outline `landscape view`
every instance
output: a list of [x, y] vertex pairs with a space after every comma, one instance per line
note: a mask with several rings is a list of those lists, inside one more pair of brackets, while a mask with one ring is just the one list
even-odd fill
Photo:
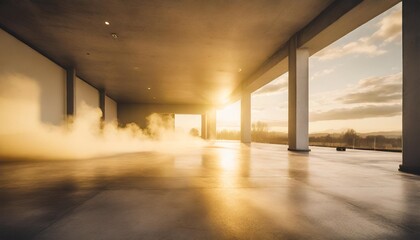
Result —
[[[341, 146], [352, 148], [401, 151], [402, 143], [401, 137], [402, 121], [402, 41], [401, 37], [402, 27], [402, 7], [400, 3], [310, 57], [309, 81], [309, 119], [310, 145], [334, 147]], [[288, 105], [287, 84], [288, 74], [286, 73], [253, 93], [251, 101], [252, 105], [252, 141], [266, 143], [287, 144]], [[240, 103], [239, 101], [217, 111], [217, 139], [240, 140]], [[192, 125], [199, 132], [201, 122], [198, 116], [177, 116], [176, 127], [183, 128], [188, 132]]]
[[[383, 132], [361, 133], [356, 132], [354, 129], [349, 129], [342, 133], [312, 133], [309, 137], [309, 142], [311, 146], [338, 147], [344, 147], [357, 149], [376, 150], [401, 151], [402, 147], [402, 143], [401, 132], [396, 131], [394, 132]], [[288, 138], [287, 133], [268, 130], [267, 123], [261, 122], [253, 123], [251, 135], [253, 142], [280, 144], [288, 145]], [[224, 140], [240, 140], [240, 132], [235, 130], [228, 130], [223, 130], [217, 132], [217, 139]]]

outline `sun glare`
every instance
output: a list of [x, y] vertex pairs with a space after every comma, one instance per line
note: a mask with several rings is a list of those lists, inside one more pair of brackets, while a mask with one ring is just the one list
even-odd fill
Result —
[[231, 171], [236, 170], [237, 166], [236, 159], [235, 160], [236, 155], [234, 151], [226, 150], [222, 151], [221, 150], [219, 157], [220, 155], [220, 166], [223, 170], [227, 170]]
[[240, 101], [235, 102], [235, 103], [228, 105], [221, 109], [217, 110], [217, 125], [218, 129], [228, 129], [230, 130], [235, 129], [239, 129], [240, 121]]

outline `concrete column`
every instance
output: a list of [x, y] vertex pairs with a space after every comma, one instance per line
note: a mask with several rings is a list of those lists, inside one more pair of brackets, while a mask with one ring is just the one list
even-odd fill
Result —
[[207, 111], [207, 118], [206, 116], [207, 124], [207, 139], [213, 140], [216, 139], [216, 112], [213, 108], [212, 110]]
[[203, 139], [207, 139], [207, 123], [206, 114], [202, 114], [201, 117], [201, 138]]
[[73, 116], [75, 113], [75, 86], [76, 76], [76, 72], [74, 68], [70, 68], [72, 69], [67, 69], [66, 78], [66, 115], [69, 116]]
[[106, 115], [105, 107], [105, 103], [106, 93], [104, 89], [99, 89], [99, 106], [102, 112], [102, 116], [101, 118], [104, 122], [105, 118], [105, 113]]
[[241, 142], [244, 143], [251, 143], [251, 93], [246, 91], [243, 91], [241, 97]]
[[288, 136], [289, 150], [294, 151], [310, 151], [309, 146], [308, 127], [309, 123], [308, 114], [309, 109], [308, 106], [308, 70], [309, 50], [297, 48], [297, 39], [295, 35], [289, 42], [288, 69], [289, 68], [288, 96], [289, 100], [288, 121]]
[[403, 30], [402, 34], [403, 44], [403, 161], [398, 170], [411, 173], [420, 174], [420, 126], [419, 128], [420, 120], [419, 96], [420, 90], [420, 70], [419, 66], [420, 60], [420, 31], [419, 27], [420, 19], [420, 1], [412, 0], [403, 0]]

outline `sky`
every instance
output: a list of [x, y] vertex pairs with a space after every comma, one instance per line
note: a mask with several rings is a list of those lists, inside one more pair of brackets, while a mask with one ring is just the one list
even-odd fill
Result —
[[[402, 41], [401, 37], [402, 27], [402, 7], [400, 3], [313, 55], [309, 59], [309, 133], [330, 132], [342, 132], [350, 128], [362, 133], [385, 131], [401, 131], [402, 127]], [[261, 121], [267, 123], [270, 131], [287, 132], [288, 113], [287, 72], [263, 87], [252, 93], [251, 103], [252, 109], [252, 122]], [[217, 111], [217, 130], [240, 130], [240, 100]], [[201, 130], [201, 115], [181, 115], [177, 114], [175, 118], [175, 125], [178, 130], [189, 132], [192, 127]]]
[[[310, 57], [309, 62], [309, 112], [310, 120], [309, 133], [324, 132], [340, 132], [350, 128], [354, 129], [358, 132], [402, 131], [402, 41], [401, 37], [402, 25], [402, 7], [400, 3]], [[287, 86], [287, 73], [252, 93], [252, 122], [262, 121], [268, 124], [269, 130], [287, 132], [288, 105]], [[217, 111], [217, 130], [227, 129], [232, 130], [240, 130], [240, 101]]]

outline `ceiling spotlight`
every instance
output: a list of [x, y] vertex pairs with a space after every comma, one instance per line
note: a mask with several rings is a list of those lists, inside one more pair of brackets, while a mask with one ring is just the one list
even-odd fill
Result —
[[107, 21], [105, 21], [105, 25], [109, 25], [111, 24]]
[[238, 72], [241, 72], [243, 70], [240, 68], [239, 67]]
[[149, 87], [146, 89], [151, 90], [151, 88]]
[[115, 33], [111, 33], [112, 38], [117, 39], [118, 37], [119, 36]]

